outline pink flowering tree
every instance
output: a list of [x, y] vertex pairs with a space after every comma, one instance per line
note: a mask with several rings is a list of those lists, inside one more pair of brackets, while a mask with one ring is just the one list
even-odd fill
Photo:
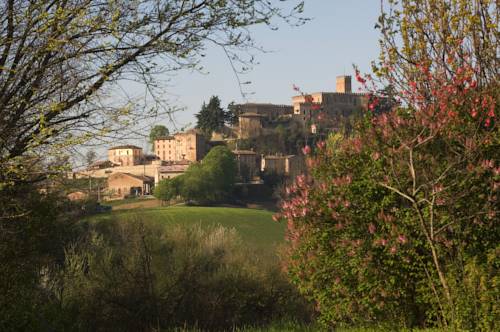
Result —
[[[375, 78], [355, 72], [357, 80], [371, 95], [366, 116], [348, 140], [333, 136], [309, 157], [309, 177], [299, 177], [287, 191], [288, 197], [282, 202], [282, 211], [276, 218], [287, 222], [288, 249], [285, 256], [285, 266], [299, 289], [316, 302], [321, 322], [328, 326], [346, 324], [364, 325], [387, 324], [398, 326], [425, 326], [431, 324], [469, 329], [494, 330], [498, 315], [498, 286], [500, 158], [498, 62], [494, 57], [498, 49], [494, 27], [498, 14], [497, 5], [492, 1], [471, 4], [467, 1], [412, 0], [395, 6], [390, 0], [379, 21], [382, 34], [380, 63], [374, 64]], [[399, 105], [389, 112], [379, 114], [374, 112], [383, 100], [375, 93], [378, 82], [394, 87]]]

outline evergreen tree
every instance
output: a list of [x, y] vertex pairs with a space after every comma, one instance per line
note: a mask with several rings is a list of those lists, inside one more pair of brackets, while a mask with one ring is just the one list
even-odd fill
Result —
[[213, 132], [222, 130], [226, 117], [226, 113], [221, 106], [220, 99], [216, 96], [212, 96], [208, 104], [203, 103], [202, 107], [200, 111], [196, 116], [197, 120], [197, 128], [201, 129], [204, 134], [209, 138]]
[[238, 119], [241, 112], [240, 107], [234, 103], [234, 101], [227, 105], [226, 122], [230, 125], [234, 126], [238, 125]]

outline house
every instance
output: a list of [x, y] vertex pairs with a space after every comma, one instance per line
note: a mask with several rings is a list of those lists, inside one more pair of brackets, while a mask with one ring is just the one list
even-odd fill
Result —
[[257, 113], [244, 113], [239, 115], [238, 120], [239, 118], [239, 126], [238, 135], [240, 139], [244, 139], [257, 136], [261, 134], [263, 126], [262, 121], [265, 116]]
[[207, 152], [207, 144], [203, 135], [193, 129], [185, 132], [181, 132], [170, 136], [165, 136], [157, 138], [154, 142], [154, 153], [160, 160], [173, 162], [186, 161], [195, 162], [201, 160]]
[[237, 163], [238, 171], [238, 175], [243, 181], [247, 182], [253, 179], [258, 175], [259, 171], [259, 161], [260, 157], [252, 150], [233, 150], [232, 152], [235, 156]]
[[292, 178], [302, 173], [305, 169], [304, 162], [303, 158], [295, 155], [269, 155], [265, 156], [262, 156], [261, 163], [261, 172], [273, 173], [288, 176]]
[[140, 165], [143, 160], [143, 155], [142, 148], [132, 145], [121, 145], [123, 146], [118, 146], [108, 149], [108, 157], [109, 161], [115, 164], [122, 166], [129, 166]]
[[154, 178], [148, 176], [140, 175], [135, 175], [128, 173], [114, 173], [108, 177], [108, 190], [111, 196], [126, 197], [124, 196], [133, 195], [137, 196], [147, 194], [151, 194], [154, 183]]
[[316, 131], [320, 122], [323, 127], [333, 128], [339, 126], [339, 122], [353, 114], [357, 111], [367, 108], [369, 96], [364, 93], [353, 93], [351, 86], [351, 76], [338, 76], [336, 80], [336, 92], [318, 92], [305, 95], [300, 95], [292, 97], [293, 111], [293, 118], [301, 123], [310, 125], [315, 124], [311, 129]]
[[261, 115], [267, 121], [273, 121], [277, 120], [281, 117], [292, 114], [293, 112], [293, 107], [289, 105], [285, 105], [266, 103], [246, 103], [242, 104], [234, 104], [235, 113], [239, 116], [246, 113], [257, 114]]
[[164, 179], [170, 179], [180, 175], [184, 173], [187, 169], [191, 163], [191, 162], [186, 161], [183, 161], [179, 162], [174, 162], [164, 165], [160, 166], [157, 168], [157, 172], [155, 176], [155, 184]]

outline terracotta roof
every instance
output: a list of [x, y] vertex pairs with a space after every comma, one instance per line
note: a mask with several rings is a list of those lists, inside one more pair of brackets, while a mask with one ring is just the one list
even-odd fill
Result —
[[108, 150], [125, 149], [141, 149], [142, 151], [142, 148], [134, 145], [120, 145], [122, 146], [117, 146], [109, 148]]
[[117, 172], [112, 175], [113, 177], [120, 174], [128, 176], [145, 182], [154, 182], [154, 178], [147, 176], [139, 175], [135, 175], [130, 173], [122, 172]]

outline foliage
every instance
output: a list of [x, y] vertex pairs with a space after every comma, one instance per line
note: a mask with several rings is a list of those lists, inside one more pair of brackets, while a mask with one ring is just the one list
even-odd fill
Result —
[[183, 175], [177, 177], [179, 192], [184, 199], [200, 203], [213, 203], [228, 200], [231, 196], [237, 173], [237, 167], [234, 155], [226, 146], [217, 146], [210, 150], [201, 163], [192, 164]]
[[[388, 324], [392, 328], [436, 325], [473, 330], [497, 330], [499, 314], [496, 297], [498, 293], [490, 289], [497, 283], [499, 220], [500, 133], [497, 121], [499, 107], [498, 66], [494, 66], [498, 31], [494, 18], [498, 13], [497, 4], [489, 2], [415, 0], [399, 3], [389, 0], [390, 10], [382, 14], [379, 22], [383, 35], [381, 61], [374, 68], [379, 78], [394, 87], [402, 107], [389, 113], [368, 112], [354, 134], [345, 139], [333, 136], [325, 143], [318, 143], [318, 153], [309, 159], [310, 176], [300, 176], [289, 190], [278, 219], [287, 219], [289, 245], [286, 260], [290, 275], [301, 291], [314, 299], [321, 314], [320, 321], [326, 326]], [[374, 78], [357, 74], [357, 79], [368, 90], [375, 91]], [[369, 109], [374, 111], [380, 101], [375, 97], [370, 100]], [[479, 41], [477, 32], [484, 37]], [[396, 44], [400, 37], [402, 46]]]
[[216, 96], [212, 96], [210, 99], [208, 104], [203, 103], [200, 112], [195, 115], [197, 119], [197, 127], [204, 133], [206, 137], [210, 138], [213, 132], [220, 132], [224, 126], [227, 117], [226, 112], [222, 109], [220, 99]]
[[[30, 176], [24, 158], [59, 154], [62, 149], [102, 135], [116, 136], [128, 132], [132, 124], [141, 119], [155, 117], [161, 108], [169, 112], [172, 108], [165, 104], [164, 93], [156, 79], [158, 74], [175, 72], [181, 69], [202, 69], [200, 62], [208, 42], [222, 47], [238, 68], [238, 63], [250, 65], [251, 60], [245, 60], [244, 52], [256, 46], [247, 27], [261, 24], [276, 28], [277, 19], [295, 25], [306, 21], [299, 17], [303, 7], [302, 3], [294, 0], [273, 4], [263, 0], [214, 1], [156, 0], [142, 0], [130, 2], [99, 0], [42, 1], [9, 0], [0, 2], [0, 12], [4, 14], [0, 24], [0, 131], [0, 187], [21, 181]], [[146, 97], [133, 99], [121, 93], [119, 83], [125, 80], [135, 80], [146, 85]], [[120, 96], [110, 101], [110, 94]]]
[[96, 160], [97, 159], [97, 155], [95, 151], [93, 150], [88, 150], [86, 154], [85, 155], [85, 161], [87, 166], [91, 166]]
[[179, 196], [181, 183], [181, 178], [176, 177], [169, 179], [163, 179], [155, 186], [153, 194], [156, 198], [162, 201], [169, 201]]
[[234, 230], [217, 227], [204, 231], [200, 227], [186, 228], [177, 227], [168, 232], [150, 223], [135, 220], [128, 222], [108, 222], [96, 224], [88, 240], [68, 250], [63, 271], [59, 282], [64, 286], [61, 295], [61, 318], [69, 318], [60, 323], [67, 329], [129, 331], [173, 328], [178, 327], [195, 327], [205, 330], [230, 330], [237, 326], [252, 324], [261, 324], [290, 315], [307, 322], [307, 307], [276, 267], [272, 265], [265, 265], [243, 247]]
[[238, 140], [238, 149], [247, 149], [254, 148], [258, 153], [267, 154], [283, 153], [290, 154], [299, 154], [301, 149], [306, 143], [306, 133], [305, 133], [302, 125], [294, 121], [290, 121], [278, 125], [274, 128], [266, 128], [265, 133], [256, 137]]
[[82, 210], [68, 202], [64, 198], [51, 194], [42, 194], [28, 186], [13, 188], [0, 197], [0, 210], [5, 217], [0, 217], [0, 287], [0, 330], [4, 331], [25, 330], [35, 331], [40, 330], [48, 330], [49, 321], [58, 315], [44, 304], [51, 300], [50, 293], [58, 290], [46, 279], [57, 273], [57, 269], [64, 260], [64, 248], [76, 239], [79, 233], [74, 221], [81, 216]]
[[236, 105], [234, 101], [230, 102], [227, 107], [226, 117], [226, 121], [228, 125], [233, 126], [238, 126], [239, 116], [241, 112], [238, 106]]
[[167, 136], [169, 135], [169, 131], [168, 128], [163, 125], [156, 125], [151, 128], [149, 136], [149, 142], [152, 146], [152, 151], [155, 151], [154, 146], [154, 142], [157, 138]]

